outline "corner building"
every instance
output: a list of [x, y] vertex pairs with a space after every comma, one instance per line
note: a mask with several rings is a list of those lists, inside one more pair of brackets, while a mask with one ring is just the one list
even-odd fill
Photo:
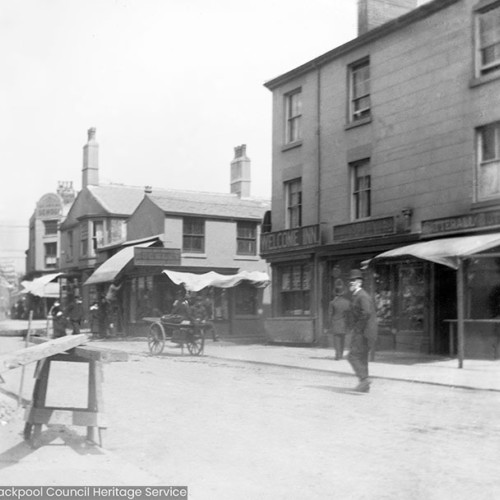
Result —
[[[272, 267], [272, 315], [266, 326], [271, 342], [325, 344], [328, 306], [337, 283], [347, 287], [347, 276], [351, 268], [366, 267], [366, 286], [376, 301], [379, 323], [379, 349], [389, 348], [398, 350], [453, 355], [456, 348], [449, 320], [457, 318], [457, 272], [432, 256], [423, 259], [404, 253], [403, 246], [439, 240], [444, 247], [450, 237], [462, 248], [471, 236], [478, 247], [486, 235], [493, 253], [490, 235], [500, 234], [500, 0], [436, 0], [418, 5], [416, 0], [361, 0], [358, 4], [358, 37], [264, 84], [273, 93], [272, 188], [272, 211], [266, 233], [261, 237], [261, 254]], [[498, 325], [490, 321], [500, 315], [500, 261], [497, 254], [468, 259], [464, 302], [466, 323], [466, 356], [492, 358], [500, 356]], [[393, 249], [397, 256], [390, 259], [374, 258]]]

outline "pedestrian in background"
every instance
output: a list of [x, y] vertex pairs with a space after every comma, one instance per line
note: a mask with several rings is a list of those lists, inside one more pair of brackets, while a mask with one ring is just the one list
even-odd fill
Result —
[[72, 334], [76, 335], [80, 333], [81, 325], [84, 318], [84, 311], [82, 301], [79, 297], [75, 296], [68, 306], [66, 313], [69, 322], [72, 328]]
[[361, 270], [352, 270], [349, 277], [350, 289], [352, 296], [351, 303], [352, 325], [352, 336], [350, 349], [348, 360], [359, 380], [358, 384], [354, 390], [358, 392], [369, 392], [371, 382], [368, 367], [370, 350], [375, 346], [377, 335], [377, 321], [374, 303], [369, 294], [362, 288], [363, 284], [363, 276]]
[[59, 301], [56, 301], [50, 309], [49, 314], [52, 318], [53, 332], [53, 338], [60, 338], [66, 336], [66, 319], [64, 315]]
[[341, 281], [335, 285], [335, 297], [329, 304], [328, 313], [331, 332], [333, 336], [333, 340], [335, 352], [335, 360], [341, 360], [343, 357], [345, 345], [345, 340], [350, 331], [351, 319], [351, 303], [345, 296], [345, 290], [342, 282]]

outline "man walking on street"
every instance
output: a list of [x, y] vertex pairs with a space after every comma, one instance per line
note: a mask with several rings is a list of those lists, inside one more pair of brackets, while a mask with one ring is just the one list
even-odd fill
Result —
[[363, 276], [361, 270], [352, 270], [349, 277], [350, 290], [352, 294], [351, 307], [352, 319], [353, 323], [352, 327], [352, 338], [348, 360], [359, 380], [358, 384], [354, 390], [358, 392], [369, 392], [371, 382], [369, 378], [368, 368], [369, 356], [371, 350], [375, 344], [377, 336], [377, 321], [375, 307], [373, 301], [368, 293], [362, 288], [363, 282]]

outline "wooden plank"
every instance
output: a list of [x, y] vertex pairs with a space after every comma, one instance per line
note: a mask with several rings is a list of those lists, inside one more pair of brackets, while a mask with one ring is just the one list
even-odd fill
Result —
[[104, 362], [121, 362], [128, 361], [128, 355], [126, 352], [118, 350], [107, 349], [94, 346], [86, 346], [88, 345], [76, 347], [74, 350], [75, 355], [89, 360]]
[[0, 356], [0, 374], [9, 370], [24, 366], [29, 364], [76, 347], [89, 341], [89, 336], [85, 334], [78, 334], [64, 337], [47, 341], [39, 345], [32, 346], [9, 353]]
[[84, 426], [107, 427], [107, 422], [106, 417], [103, 413], [97, 412], [87, 411], [83, 409], [79, 409], [55, 407], [47, 407], [41, 408], [29, 407], [26, 412], [25, 421], [34, 424], [54, 424]]
[[[74, 355], [85, 359], [104, 362], [121, 362], [128, 361], [128, 354], [123, 351], [103, 348], [98, 346], [86, 344], [87, 345], [81, 345], [75, 348], [72, 352]], [[43, 337], [33, 337], [31, 342], [37, 344], [42, 344], [47, 342], [47, 339]]]

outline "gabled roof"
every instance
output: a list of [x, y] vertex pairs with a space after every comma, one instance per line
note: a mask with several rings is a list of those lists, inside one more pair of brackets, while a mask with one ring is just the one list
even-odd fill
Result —
[[87, 188], [106, 211], [110, 214], [123, 215], [127, 216], [132, 214], [144, 197], [144, 187], [122, 185], [118, 184], [112, 184], [108, 185], [101, 185], [97, 186], [89, 185]]
[[254, 198], [241, 198], [235, 194], [216, 193], [189, 191], [165, 190], [159, 190], [146, 195], [148, 199], [162, 210], [165, 214], [191, 215], [196, 216], [237, 219], [252, 219], [261, 220], [265, 211], [270, 209], [270, 200]]

